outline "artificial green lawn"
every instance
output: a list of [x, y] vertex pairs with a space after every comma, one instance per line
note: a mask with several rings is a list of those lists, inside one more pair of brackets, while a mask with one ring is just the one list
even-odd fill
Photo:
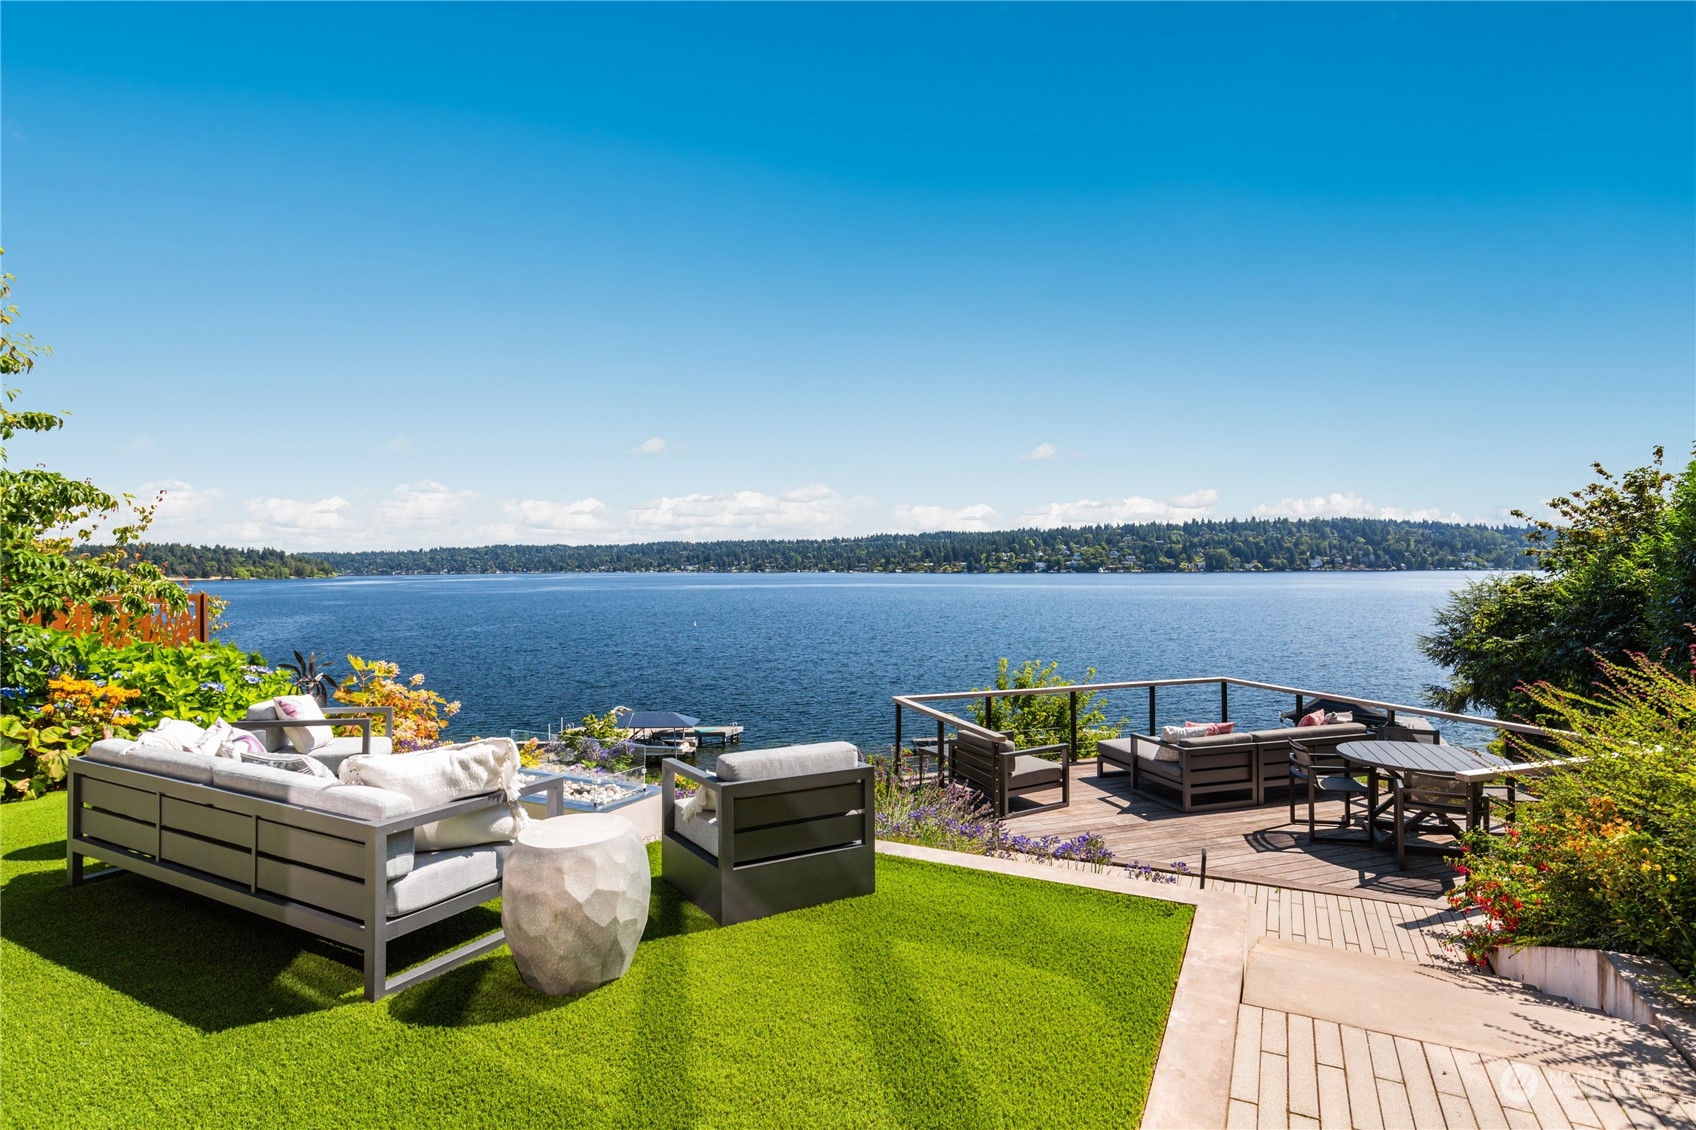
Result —
[[[893, 858], [879, 858], [877, 894], [721, 929], [656, 878], [649, 928], [626, 977], [579, 999], [547, 998], [524, 987], [505, 949], [374, 1005], [363, 1000], [356, 958], [298, 932], [131, 875], [72, 890], [64, 885], [64, 797], [0, 807], [0, 1116], [8, 1126], [760, 1126], [1070, 1126], [1135, 1124], [1143, 1106], [1192, 917], [1190, 907]], [[498, 925], [498, 903], [400, 946], [395, 962], [414, 962]]]

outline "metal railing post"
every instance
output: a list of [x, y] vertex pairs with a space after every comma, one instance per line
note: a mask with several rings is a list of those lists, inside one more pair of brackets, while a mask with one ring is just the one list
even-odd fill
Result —
[[1229, 721], [1229, 702], [1228, 698], [1229, 684], [1226, 680], [1220, 680], [1220, 721], [1223, 722]]
[[[936, 750], [938, 757], [937, 776], [938, 784], [942, 784], [942, 763], [944, 754], [945, 738], [945, 723], [938, 718], [937, 723], [937, 743]], [[921, 781], [922, 779], [922, 759], [921, 761]]]
[[1156, 718], [1156, 687], [1151, 684], [1148, 688], [1148, 727], [1147, 732], [1149, 736], [1153, 736], [1157, 733]]
[[902, 754], [902, 740], [903, 714], [902, 707], [898, 701], [895, 707], [895, 715], [894, 766], [897, 782], [900, 778], [901, 768], [900, 761]]

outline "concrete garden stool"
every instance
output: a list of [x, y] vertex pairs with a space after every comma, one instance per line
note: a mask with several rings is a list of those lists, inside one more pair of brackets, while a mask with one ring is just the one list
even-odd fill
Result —
[[519, 833], [505, 863], [502, 890], [502, 922], [515, 963], [526, 984], [549, 995], [579, 995], [620, 977], [628, 970], [647, 921], [651, 876], [645, 844], [629, 820], [615, 814], [585, 814], [557, 817], [534, 823]]

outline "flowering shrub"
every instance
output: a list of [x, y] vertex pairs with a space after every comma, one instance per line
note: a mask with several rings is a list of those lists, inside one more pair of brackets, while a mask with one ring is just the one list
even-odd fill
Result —
[[[353, 674], [334, 691], [335, 700], [349, 705], [391, 707], [394, 712], [393, 750], [399, 754], [436, 746], [449, 720], [462, 708], [459, 702], [449, 702], [441, 695], [424, 687], [425, 676], [418, 672], [404, 682], [400, 680], [398, 664], [385, 661], [370, 661], [349, 654], [348, 659]], [[385, 733], [385, 721], [380, 717], [373, 720], [372, 733]]]
[[1483, 912], [1456, 936], [1471, 961], [1482, 962], [1493, 947], [1539, 944], [1612, 949], [1665, 959], [1686, 975], [1696, 977], [1696, 731], [1696, 683], [1640, 655], [1620, 664], [1598, 660], [1603, 680], [1593, 698], [1541, 684], [1522, 689], [1567, 732], [1555, 735], [1552, 751], [1537, 751], [1541, 757], [1584, 758], [1583, 762], [1526, 782], [1536, 800], [1520, 807], [1517, 822], [1500, 836], [1476, 832], [1466, 837], [1460, 866], [1466, 884], [1449, 895], [1455, 908]]
[[1134, 860], [1125, 866], [1128, 877], [1156, 883], [1169, 884], [1177, 884], [1180, 876], [1189, 874], [1188, 864], [1183, 861], [1174, 861], [1169, 864], [1169, 870], [1158, 869], [1155, 865]]
[[929, 782], [911, 783], [901, 780], [891, 759], [879, 759], [875, 765], [876, 835], [878, 839], [1003, 858], [1025, 855], [1040, 861], [1062, 860], [1080, 862], [1100, 871], [1112, 862], [1113, 854], [1098, 834], [1088, 833], [1068, 839], [1055, 835], [1031, 837], [1009, 832], [1004, 821], [995, 818], [980, 794], [962, 784]]
[[[82, 636], [37, 626], [13, 625], [0, 652], [0, 701], [5, 711], [0, 726], [0, 798], [17, 799], [38, 795], [63, 779], [63, 763], [103, 737], [109, 725], [114, 736], [130, 736], [168, 716], [207, 724], [219, 718], [240, 719], [250, 703], [288, 692], [289, 680], [264, 665], [261, 657], [224, 642], [195, 643], [175, 648], [138, 642], [119, 647], [108, 645], [97, 635]], [[84, 707], [71, 701], [82, 693], [67, 688], [85, 683], [102, 691]], [[67, 712], [78, 715], [78, 721], [66, 722]], [[124, 720], [106, 716], [117, 713], [121, 705]]]
[[127, 707], [141, 692], [99, 680], [61, 675], [48, 679], [48, 700], [32, 715], [7, 714], [0, 718], [0, 768], [6, 775], [6, 794], [21, 797], [40, 796], [64, 778], [67, 762], [96, 740], [114, 736], [132, 736], [138, 720]]

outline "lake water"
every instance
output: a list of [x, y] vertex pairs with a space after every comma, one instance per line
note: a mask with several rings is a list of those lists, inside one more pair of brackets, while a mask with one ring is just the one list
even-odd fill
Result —
[[[392, 660], [462, 707], [450, 730], [458, 738], [543, 728], [619, 705], [696, 714], [706, 724], [743, 723], [746, 747], [836, 739], [883, 747], [893, 740], [892, 694], [962, 690], [989, 684], [998, 657], [1056, 659], [1063, 674], [1079, 681], [1092, 665], [1099, 681], [1227, 675], [1413, 704], [1443, 673], [1421, 655], [1415, 642], [1452, 591], [1483, 574], [1412, 572], [1158, 575], [573, 574], [405, 577], [205, 583], [202, 587], [229, 601], [223, 637], [280, 662], [297, 650], [334, 658], [345, 675], [345, 654]], [[1161, 691], [1160, 723], [1218, 718], [1217, 688]], [[1233, 691], [1231, 715], [1247, 725], [1269, 725], [1291, 699], [1238, 689]], [[1146, 690], [1113, 696], [1109, 714], [1146, 724]], [[1473, 743], [1488, 734], [1454, 731], [1452, 738]]]

